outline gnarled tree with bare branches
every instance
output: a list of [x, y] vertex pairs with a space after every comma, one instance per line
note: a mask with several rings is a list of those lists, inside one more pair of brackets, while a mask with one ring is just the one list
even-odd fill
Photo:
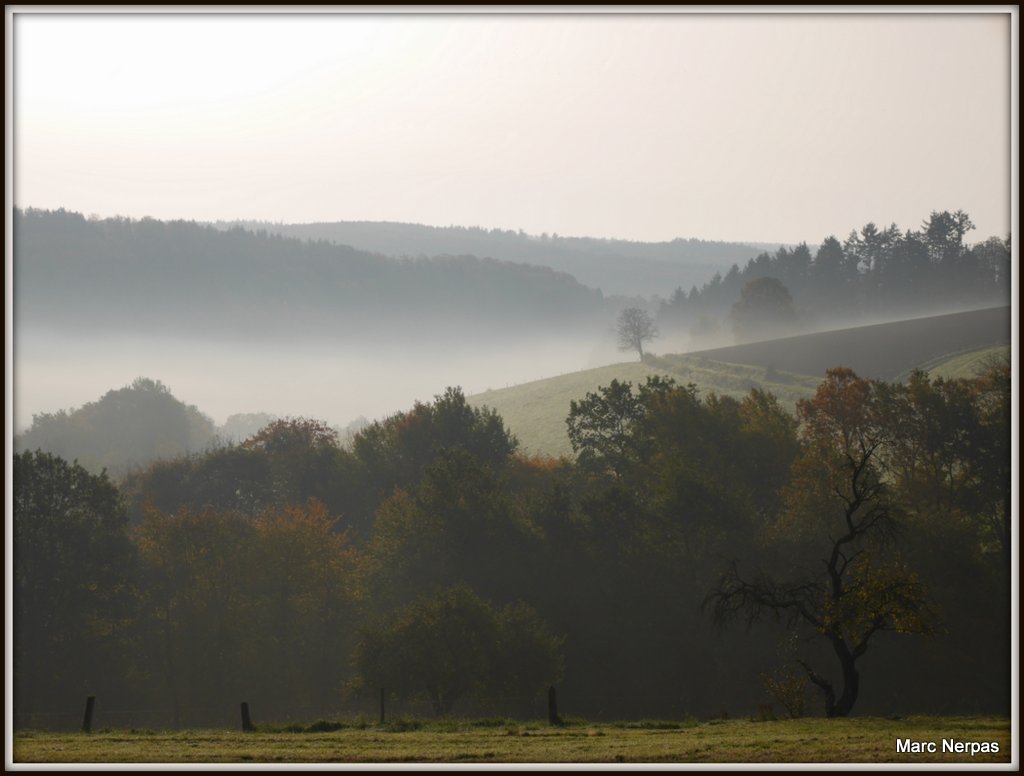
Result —
[[752, 621], [766, 615], [786, 620], [793, 627], [809, 627], [829, 643], [839, 663], [841, 682], [838, 686], [803, 660], [799, 661], [811, 682], [823, 693], [827, 717], [847, 717], [858, 698], [860, 683], [857, 661], [865, 654], [873, 637], [881, 631], [928, 633], [934, 620], [917, 577], [900, 558], [897, 539], [900, 528], [899, 507], [885, 483], [880, 463], [890, 432], [877, 416], [876, 383], [858, 378], [850, 369], [831, 369], [814, 398], [798, 404], [803, 445], [787, 490], [783, 515], [768, 532], [771, 549], [785, 559], [774, 572], [762, 571], [746, 578], [734, 562], [707, 599], [717, 623], [725, 623], [741, 615]]

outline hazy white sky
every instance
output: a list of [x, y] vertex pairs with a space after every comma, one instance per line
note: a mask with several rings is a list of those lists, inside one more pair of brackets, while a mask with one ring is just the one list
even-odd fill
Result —
[[1010, 226], [1010, 15], [1005, 14], [817, 15], [77, 15], [15, 14], [15, 201], [20, 207], [62, 207], [87, 213], [191, 219], [384, 220], [467, 225], [652, 240], [682, 237], [795, 242], [845, 234], [870, 220], [915, 228], [934, 209], [965, 209], [979, 228], [968, 239], [1008, 234]]

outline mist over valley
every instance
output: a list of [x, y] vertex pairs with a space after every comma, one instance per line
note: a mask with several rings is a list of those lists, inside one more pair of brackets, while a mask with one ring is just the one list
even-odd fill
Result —
[[[11, 141], [8, 216], [8, 731], [7, 764], [128, 761], [200, 763], [522, 762], [649, 763], [999, 762], [1019, 766], [1015, 593], [1020, 533], [1017, 446], [1019, 258], [1015, 152], [1017, 10], [998, 7], [921, 13], [667, 10], [368, 13], [358, 8], [200, 13], [193, 8], [39, 13], [9, 6]], [[915, 746], [955, 736], [955, 752]]]
[[[360, 237], [378, 247], [412, 253], [418, 237], [426, 240], [418, 258], [398, 258], [324, 241], [326, 225], [304, 237], [287, 237], [267, 230], [219, 229], [194, 222], [88, 218], [66, 211], [15, 211], [16, 329], [15, 428], [24, 432], [34, 414], [77, 406], [140, 375], [159, 379], [220, 422], [238, 411], [316, 417], [342, 427], [361, 417], [379, 418], [458, 385], [471, 394], [620, 362], [630, 357], [616, 346], [615, 317], [628, 306], [643, 308], [658, 326], [655, 353], [681, 353], [734, 344], [744, 337], [734, 310], [751, 279], [772, 278], [787, 296], [758, 313], [754, 329], [760, 339], [989, 306], [1008, 302], [1009, 247], [993, 237], [966, 254], [974, 266], [941, 259], [967, 247], [948, 214], [933, 213], [928, 239], [869, 225], [846, 240], [845, 249], [832, 237], [813, 255], [806, 245], [772, 251], [734, 244], [684, 240], [655, 244], [565, 238], [579, 263], [591, 258], [650, 285], [663, 281], [665, 267], [672, 267], [677, 285], [651, 297], [626, 296], [587, 286], [557, 267], [489, 257], [495, 253], [559, 265], [560, 250], [513, 232], [430, 228], [408, 225], [338, 224], [338, 234]], [[684, 291], [682, 279], [746, 250], [749, 256]], [[436, 247], [478, 249], [488, 257], [425, 253]]]
[[[943, 358], [1008, 343], [1008, 245], [995, 238], [969, 245], [964, 239], [967, 214], [933, 213], [921, 232], [865, 226], [841, 243], [830, 236], [814, 252], [805, 244], [768, 248], [692, 240], [652, 243], [548, 237], [540, 239], [510, 231], [346, 222], [305, 226], [225, 225], [93, 217], [29, 208], [15, 213], [16, 327], [15, 426], [17, 447], [49, 438], [62, 454], [78, 448], [34, 427], [35, 417], [72, 411], [140, 378], [153, 379], [208, 420], [210, 430], [173, 449], [194, 454], [214, 444], [238, 443], [259, 429], [255, 419], [308, 418], [326, 422], [347, 440], [359, 429], [457, 387], [478, 407], [498, 407], [530, 455], [573, 455], [563, 423], [571, 404], [610, 379], [664, 374], [712, 393], [740, 398], [753, 387], [769, 390], [795, 410], [798, 398], [808, 398], [830, 365], [853, 366], [863, 377], [904, 378], [912, 369]], [[577, 265], [592, 261], [598, 276], [612, 283], [621, 276], [655, 288], [670, 267], [676, 281], [748, 253], [684, 293], [682, 284], [649, 297], [614, 294], [585, 286], [564, 270], [568, 254]], [[650, 351], [636, 364], [616, 336], [616, 319], [628, 307], [651, 321]], [[110, 451], [83, 460], [107, 460], [112, 476], [151, 462]], [[328, 241], [346, 236], [395, 256]], [[426, 252], [470, 248], [486, 256]], [[492, 258], [493, 254], [528, 258], [538, 264]]]
[[[699, 284], [648, 297], [607, 294], [554, 267], [466, 255], [401, 258], [263, 231], [27, 209], [15, 213], [14, 399], [18, 545], [38, 570], [59, 546], [53, 573], [28, 570], [18, 600], [23, 624], [20, 725], [41, 726], [66, 691], [31, 645], [62, 642], [43, 613], [72, 567], [104, 579], [99, 599], [85, 587], [64, 608], [87, 612], [77, 630], [91, 647], [63, 661], [65, 673], [94, 677], [131, 722], [156, 713], [165, 727], [230, 724], [221, 698], [253, 687], [272, 721], [355, 713], [377, 694], [413, 714], [532, 714], [541, 691], [555, 684], [593, 717], [708, 715], [723, 704], [745, 707], [766, 691], [792, 718], [802, 716], [811, 684], [822, 688], [825, 715], [960, 709], [951, 699], [970, 693], [974, 709], [1001, 714], [1007, 674], [996, 667], [982, 681], [964, 666], [1005, 649], [1008, 631], [1000, 618], [1012, 532], [1006, 453], [1010, 388], [1010, 244], [999, 237], [968, 243], [969, 215], [934, 210], [918, 229], [862, 227], [839, 239], [762, 251]], [[725, 627], [738, 616], [791, 609], [804, 621], [810, 642], [798, 649], [784, 627], [760, 625], [773, 654], [749, 650], [749, 637]], [[880, 630], [924, 637], [936, 626], [933, 601], [950, 613], [954, 636], [937, 643], [904, 639], [880, 657], [861, 658]], [[817, 635], [832, 603], [819, 598], [826, 580], [845, 596], [865, 583], [881, 586]], [[804, 572], [798, 606], [776, 596], [772, 577], [749, 581], [739, 565], [768, 567], [779, 579]], [[773, 657], [779, 650], [841, 669], [841, 684]], [[928, 538], [894, 545], [877, 526], [897, 519]], [[88, 636], [93, 618], [124, 621], [124, 636]], [[852, 567], [842, 547], [852, 541], [877, 564]], [[830, 525], [816, 543], [798, 544], [823, 516]], [[630, 636], [608, 639], [608, 607]], [[620, 255], [614, 261], [638, 274], [651, 265]], [[882, 683], [860, 693], [859, 670]], [[827, 552], [825, 577], [806, 561]], [[252, 639], [264, 646], [254, 652], [231, 646]], [[930, 679], [939, 671], [952, 697]], [[170, 693], [170, 708], [151, 712]]]

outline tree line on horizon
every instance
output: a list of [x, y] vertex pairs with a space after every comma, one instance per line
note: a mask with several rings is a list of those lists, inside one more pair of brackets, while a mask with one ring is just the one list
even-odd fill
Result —
[[[721, 344], [735, 336], [737, 341], [784, 336], [818, 328], [825, 323], [834, 325], [1009, 304], [1011, 287], [1011, 238], [992, 237], [970, 246], [964, 238], [975, 227], [968, 214], [958, 211], [933, 211], [919, 229], [902, 230], [894, 223], [882, 229], [872, 223], [851, 232], [844, 241], [829, 235], [813, 254], [806, 243], [762, 252], [742, 266], [734, 264], [724, 276], [717, 272], [703, 287], [677, 288], [657, 309], [656, 322], [667, 333], [688, 335], [693, 343]], [[749, 310], [759, 313], [750, 320]]]
[[17, 290], [16, 326], [73, 335], [124, 331], [129, 321], [133, 332], [242, 341], [291, 341], [295, 338], [372, 346], [399, 338], [409, 344], [444, 335], [449, 343], [495, 341], [547, 331], [592, 332], [608, 317], [602, 292], [582, 286], [575, 278], [547, 267], [462, 255], [438, 255], [427, 260], [395, 259], [345, 246], [235, 228], [226, 231], [193, 222], [122, 218], [88, 219], [76, 212], [15, 209], [14, 222], [14, 261]]
[[278, 224], [256, 221], [217, 223], [219, 229], [240, 225], [252, 231], [264, 231], [305, 239], [322, 240], [396, 257], [415, 257], [421, 259], [438, 255], [470, 255], [546, 266], [571, 275], [584, 285], [601, 290], [606, 297], [648, 296], [665, 293], [665, 289], [701, 281], [732, 262], [743, 261], [766, 247], [773, 249], [779, 246], [682, 238], [659, 242], [572, 236], [544, 233], [536, 235], [519, 230], [455, 226], [440, 227], [392, 222], [356, 222], [350, 221], [298, 224]]
[[[726, 247], [732, 256], [744, 246], [681, 240], [651, 244], [555, 237], [536, 239], [503, 230], [419, 229], [414, 235], [469, 235], [468, 248], [485, 248], [497, 239], [503, 247], [497, 258], [465, 254], [395, 259], [326, 240], [288, 237], [273, 229], [218, 228], [193, 222], [119, 218], [88, 219], [77, 213], [30, 209], [15, 211], [14, 234], [18, 326], [62, 330], [119, 330], [130, 320], [135, 328], [187, 335], [280, 338], [301, 334], [310, 338], [371, 343], [397, 334], [414, 341], [423, 336], [445, 336], [453, 343], [545, 333], [599, 336], [624, 306], [647, 309], [666, 338], [687, 337], [691, 345], [719, 345], [761, 336], [890, 318], [1009, 303], [1010, 239], [992, 237], [970, 246], [965, 237], [975, 227], [965, 212], [934, 211], [918, 230], [866, 225], [841, 241], [829, 235], [813, 254], [806, 243], [761, 253], [698, 286], [672, 288], [671, 273], [685, 268], [677, 254], [719, 262]], [[614, 265], [629, 276], [647, 272], [647, 265], [632, 266], [630, 256], [657, 264], [660, 293], [648, 298], [608, 294], [548, 265], [569, 249], [582, 272], [589, 262]], [[309, 225], [295, 234], [330, 236], [329, 225]], [[391, 225], [406, 241], [405, 225]], [[748, 309], [759, 311], [752, 321], [744, 318]], [[606, 244], [623, 255], [606, 256]]]
[[[565, 713], [601, 718], [744, 715], [769, 702], [781, 713], [1007, 713], [1009, 700], [1010, 369], [996, 362], [975, 379], [944, 380], [918, 371], [904, 384], [862, 379], [846, 369], [830, 370], [814, 398], [800, 403], [795, 417], [762, 390], [736, 401], [655, 377], [638, 386], [614, 381], [572, 404], [566, 421], [575, 459], [525, 457], [496, 412], [470, 407], [458, 388], [367, 426], [342, 446], [335, 431], [316, 419], [278, 419], [238, 444], [160, 460], [114, 484], [50, 453], [20, 451], [14, 459], [14, 695], [16, 724], [35, 724], [96, 694], [110, 709], [167, 709], [175, 726], [233, 725], [239, 700], [249, 700], [270, 721], [321, 719], [357, 707], [372, 711], [381, 690], [396, 700], [423, 701], [432, 712], [538, 716], [547, 686], [557, 685]], [[146, 726], [144, 715], [122, 722]]]

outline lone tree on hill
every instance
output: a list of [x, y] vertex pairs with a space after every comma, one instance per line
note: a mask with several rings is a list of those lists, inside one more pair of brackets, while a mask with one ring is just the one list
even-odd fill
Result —
[[616, 325], [616, 332], [619, 337], [619, 350], [636, 350], [639, 354], [641, 361], [643, 358], [643, 343], [652, 340], [658, 336], [658, 331], [648, 312], [636, 307], [632, 307], [623, 310], [619, 315]]

